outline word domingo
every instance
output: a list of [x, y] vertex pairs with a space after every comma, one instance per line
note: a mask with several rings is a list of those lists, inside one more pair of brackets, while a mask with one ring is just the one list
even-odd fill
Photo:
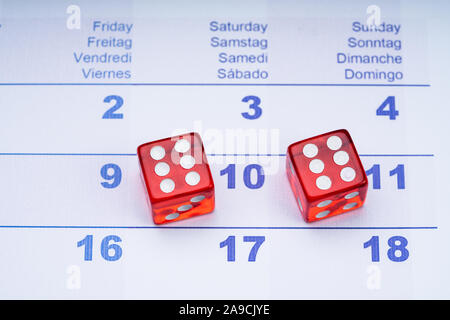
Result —
[[359, 71], [347, 68], [345, 71], [345, 79], [348, 80], [356, 79], [357, 80], [387, 80], [388, 82], [392, 82], [403, 79], [403, 73], [400, 71], [379, 71], [378, 69], [370, 71]]

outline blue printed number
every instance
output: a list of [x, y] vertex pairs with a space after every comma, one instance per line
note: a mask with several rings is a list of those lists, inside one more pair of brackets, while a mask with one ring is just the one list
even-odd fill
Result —
[[[368, 176], [372, 176], [372, 183], [373, 189], [381, 189], [381, 185], [380, 166], [379, 164], [375, 164], [369, 169], [365, 171]], [[389, 172], [390, 176], [398, 175], [397, 176], [397, 189], [401, 190], [406, 188], [405, 187], [405, 171], [404, 164], [398, 164], [397, 167], [390, 171]]]
[[[108, 180], [100, 183], [105, 188], [115, 188], [120, 184], [122, 177], [122, 173], [120, 168], [118, 165], [111, 163], [107, 164], [106, 164], [102, 167], [100, 172], [103, 179]], [[111, 181], [109, 182], [106, 181]]]
[[[254, 262], [256, 261], [256, 257], [260, 247], [265, 240], [265, 236], [244, 236], [243, 239], [244, 242], [255, 242], [255, 243], [250, 251], [248, 259], [249, 262]], [[227, 261], [232, 262], [236, 261], [235, 260], [236, 250], [236, 245], [235, 236], [230, 236], [222, 242], [220, 244], [220, 248], [227, 247]]]
[[405, 175], [404, 166], [403, 164], [399, 164], [396, 168], [390, 171], [390, 176], [397, 175], [397, 188], [400, 189], [405, 189]]
[[368, 248], [369, 246], [372, 250], [371, 251], [372, 262], [378, 262], [380, 261], [379, 254], [379, 237], [377, 236], [373, 236], [370, 240], [364, 243], [364, 248]]
[[227, 261], [235, 261], [235, 236], [229, 236], [227, 239], [220, 243], [220, 248], [227, 247]]
[[[389, 237], [388, 242], [389, 250], [387, 251], [387, 255], [390, 260], [394, 262], [402, 262], [407, 260], [409, 256], [409, 252], [406, 247], [408, 243], [407, 239], [401, 236], [394, 236], [390, 238]], [[379, 236], [373, 236], [371, 239], [363, 244], [364, 248], [371, 248], [371, 258], [372, 262], [380, 262], [380, 257]]]
[[[393, 236], [388, 240], [388, 244], [390, 248], [387, 253], [390, 260], [396, 262], [402, 262], [408, 259], [409, 255], [409, 251], [406, 248], [406, 247], [408, 243], [407, 239], [401, 236]], [[398, 255], [395, 253], [399, 252], [399, 254]]]
[[254, 120], [259, 118], [262, 114], [262, 110], [260, 106], [261, 101], [259, 97], [250, 95], [251, 96], [247, 96], [242, 99], [242, 102], [246, 103], [251, 102], [249, 106], [249, 108], [254, 111], [252, 113], [246, 112], [241, 113], [242, 115], [245, 119]]
[[[120, 259], [122, 255], [122, 248], [116, 243], [122, 241], [121, 238], [115, 235], [109, 235], [102, 240], [100, 249], [101, 255], [106, 261], [116, 261]], [[77, 247], [81, 247], [84, 246], [84, 261], [92, 261], [93, 243], [93, 235], [88, 235], [83, 239], [77, 242]]]
[[244, 242], [255, 242], [250, 252], [248, 259], [249, 262], [253, 262], [256, 260], [256, 256], [260, 247], [265, 240], [265, 236], [244, 236]]
[[87, 261], [92, 261], [92, 255], [93, 239], [93, 235], [87, 235], [84, 239], [80, 240], [77, 244], [77, 247], [81, 247], [83, 246], [85, 247], [84, 256], [84, 260]]
[[375, 164], [368, 170], [366, 170], [367, 177], [368, 176], [372, 175], [372, 183], [373, 189], [380, 189], [381, 187], [380, 169], [380, 165], [379, 164]]
[[[252, 164], [245, 167], [243, 175], [244, 183], [249, 189], [258, 189], [262, 187], [264, 183], [265, 179], [263, 168], [260, 165], [256, 164]], [[252, 179], [251, 177], [252, 171], [256, 172], [256, 181], [252, 183]]]
[[[265, 180], [264, 170], [260, 165], [256, 164], [250, 164], [245, 167], [243, 173], [243, 180], [246, 187], [250, 189], [257, 189], [261, 188], [264, 184]], [[227, 175], [228, 177], [227, 185], [228, 189], [236, 189], [236, 164], [230, 164], [224, 169], [220, 171], [220, 176]], [[253, 171], [255, 174], [255, 179], [252, 179], [252, 175]]]
[[108, 261], [115, 261], [119, 259], [122, 255], [122, 248], [117, 244], [116, 243], [122, 241], [120, 237], [113, 235], [109, 235], [102, 240], [101, 247], [101, 254], [104, 259]]
[[395, 120], [398, 115], [399, 115], [399, 111], [397, 109], [396, 111], [395, 102], [395, 96], [388, 96], [381, 105], [377, 108], [376, 113], [377, 116], [389, 116], [390, 121], [391, 120]]
[[115, 95], [109, 95], [103, 100], [105, 103], [109, 103], [113, 100], [115, 102], [113, 106], [106, 111], [103, 115], [102, 119], [123, 119], [123, 114], [121, 113], [115, 113], [118, 109], [122, 107], [123, 103], [123, 101], [122, 97]]

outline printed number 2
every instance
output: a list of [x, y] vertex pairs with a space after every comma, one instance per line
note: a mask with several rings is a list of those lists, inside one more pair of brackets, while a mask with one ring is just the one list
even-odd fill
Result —
[[123, 113], [115, 113], [118, 109], [122, 107], [123, 103], [123, 101], [122, 97], [115, 95], [109, 95], [103, 100], [106, 104], [112, 101], [115, 101], [115, 104], [104, 113], [102, 118], [105, 119], [123, 119]]
[[[115, 261], [120, 259], [122, 255], [122, 249], [117, 243], [122, 241], [121, 238], [115, 235], [109, 235], [104, 238], [101, 243], [101, 254], [103, 258], [107, 261]], [[92, 261], [93, 241], [93, 235], [88, 235], [77, 243], [77, 247], [81, 247], [84, 246], [84, 261]], [[116, 242], [111, 244], [111, 241]]]
[[247, 112], [241, 113], [244, 118], [250, 120], [254, 120], [259, 118], [262, 114], [262, 109], [260, 106], [261, 101], [259, 97], [250, 95], [243, 98], [242, 101], [246, 103], [250, 101], [253, 102], [248, 107], [254, 111], [251, 115], [249, 112]]
[[[407, 239], [401, 236], [394, 236], [388, 239], [389, 250], [387, 251], [387, 255], [390, 260], [394, 262], [402, 262], [408, 259], [409, 255], [409, 252], [406, 247], [408, 243]], [[380, 262], [379, 236], [373, 236], [371, 239], [364, 243], [364, 248], [371, 248], [371, 258], [372, 262]], [[396, 253], [399, 252], [399, 254]]]
[[[399, 111], [397, 109], [396, 111], [395, 102], [395, 96], [388, 96], [381, 105], [377, 108], [376, 113], [377, 116], [389, 116], [390, 121], [391, 120], [395, 120], [398, 115], [399, 115]], [[384, 109], [388, 108], [388, 110]]]
[[[100, 172], [102, 177], [106, 180], [111, 180], [111, 182], [101, 182], [101, 185], [105, 188], [112, 189], [110, 188], [115, 188], [120, 184], [122, 177], [122, 173], [120, 168], [118, 165], [111, 163], [107, 164], [106, 164], [102, 167]], [[112, 173], [108, 173], [111, 172], [112, 170]]]
[[[243, 239], [244, 242], [255, 242], [249, 254], [248, 261], [251, 262], [255, 262], [256, 260], [256, 256], [260, 247], [265, 240], [265, 236], [244, 236]], [[227, 261], [235, 261], [235, 254], [236, 250], [235, 245], [235, 236], [230, 236], [222, 242], [220, 244], [220, 248], [227, 247]]]

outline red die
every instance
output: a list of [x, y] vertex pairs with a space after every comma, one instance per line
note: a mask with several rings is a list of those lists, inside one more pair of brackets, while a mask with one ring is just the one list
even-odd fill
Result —
[[143, 181], [151, 204], [153, 219], [156, 224], [166, 223], [208, 213], [214, 210], [214, 185], [201, 138], [197, 133], [191, 133], [139, 145], [137, 150]]
[[308, 222], [316, 221], [328, 217], [344, 213], [362, 206], [366, 197], [368, 186], [368, 180], [352, 140], [348, 132], [342, 129], [334, 131], [294, 143], [287, 148], [287, 174], [297, 202], [304, 219]]

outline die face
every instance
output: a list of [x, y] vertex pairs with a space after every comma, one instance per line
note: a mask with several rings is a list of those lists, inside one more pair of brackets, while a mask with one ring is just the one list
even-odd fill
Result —
[[214, 209], [215, 204], [214, 189], [189, 196], [185, 196], [156, 204], [152, 206], [153, 221], [157, 224], [162, 224], [190, 218], [196, 216], [212, 212]]
[[363, 204], [367, 191], [367, 177], [349, 133], [345, 130], [337, 130], [292, 144], [288, 149], [287, 155], [288, 161], [288, 174], [296, 178], [299, 197], [296, 194], [297, 201], [302, 202], [299, 206], [305, 209], [302, 213], [306, 221], [314, 221], [349, 211], [358, 208]]
[[310, 205], [307, 215], [307, 221], [311, 222], [319, 220], [344, 213], [357, 209], [363, 205], [366, 197], [368, 186], [363, 184], [362, 186], [340, 194], [335, 194], [334, 196], [326, 197]]
[[[144, 144], [138, 147], [138, 156], [143, 180], [151, 205], [155, 223], [162, 223], [179, 220], [200, 214], [211, 212], [214, 208], [214, 184], [201, 139], [197, 133], [191, 133], [159, 140]], [[194, 201], [201, 198], [201, 201]]]

